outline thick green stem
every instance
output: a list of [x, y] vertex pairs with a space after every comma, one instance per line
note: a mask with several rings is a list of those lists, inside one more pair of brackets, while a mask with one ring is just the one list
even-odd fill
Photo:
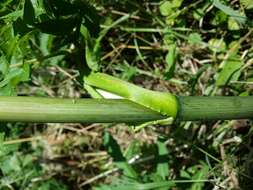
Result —
[[[152, 121], [167, 118], [152, 110], [128, 100], [117, 100], [95, 99], [71, 99], [49, 98], [23, 97], [0, 97], [0, 121], [6, 121], [11, 122], [15, 121], [28, 122], [60, 122], [69, 123], [76, 122], [99, 123], [120, 123], [124, 122], [129, 123], [134, 123]], [[240, 119], [249, 119], [253, 118], [253, 96], [245, 97], [193, 97], [178, 97], [179, 104], [180, 106], [177, 118], [180, 121], [209, 120]]]
[[43, 122], [52, 123], [56, 122], [69, 123], [76, 122], [99, 123], [143, 122], [164, 118], [160, 114], [145, 107], [132, 102], [127, 100], [117, 100], [95, 99], [72, 99], [50, 98], [26, 97], [0, 97], [0, 121], [4, 121], [39, 122]]
[[234, 96], [222, 96], [204, 97], [191, 96], [187, 97], [178, 97], [180, 104], [180, 110], [177, 117], [179, 121], [185, 121], [208, 120], [222, 120], [229, 119], [227, 120], [234, 119], [253, 119], [253, 96], [242, 97]]

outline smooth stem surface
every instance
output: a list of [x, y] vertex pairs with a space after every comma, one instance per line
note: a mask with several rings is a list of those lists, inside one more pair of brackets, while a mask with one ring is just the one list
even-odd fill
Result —
[[71, 123], [75, 122], [100, 123], [143, 122], [160, 119], [164, 117], [156, 112], [137, 104], [127, 100], [116, 100], [94, 99], [72, 99], [50, 98], [24, 97], [0, 97], [0, 121], [7, 121], [36, 122], [40, 122], [55, 123], [53, 122]]
[[[129, 123], [134, 123], [152, 121], [167, 118], [157, 112], [127, 100], [86, 99], [72, 99], [50, 98], [26, 97], [0, 97], [0, 121], [41, 122], [58, 122], [71, 123], [75, 122], [100, 123], [120, 123], [124, 122]], [[210, 120], [239, 119], [253, 119], [253, 96], [245, 97], [191, 97], [178, 97], [178, 101], [180, 102], [180, 111], [177, 117], [179, 121]]]
[[253, 96], [240, 97], [238, 96], [220, 96], [204, 97], [190, 96], [188, 97], [178, 97], [180, 104], [180, 111], [178, 115], [178, 120], [182, 121], [209, 120], [243, 119], [253, 119]]

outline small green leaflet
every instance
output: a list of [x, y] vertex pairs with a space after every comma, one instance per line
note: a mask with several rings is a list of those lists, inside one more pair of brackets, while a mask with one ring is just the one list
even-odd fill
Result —
[[167, 54], [165, 59], [167, 64], [166, 65], [166, 69], [165, 78], [168, 80], [173, 77], [176, 65], [177, 52], [176, 51], [176, 45], [174, 44], [169, 47], [169, 52]]
[[[198, 166], [197, 165], [192, 167], [191, 169], [193, 170], [193, 175], [191, 179], [194, 180], [198, 181], [199, 180], [205, 180], [207, 178], [209, 170], [208, 165], [203, 162], [201, 162], [201, 169], [196, 167]], [[204, 182], [201, 183], [199, 182], [195, 183], [193, 183], [190, 189], [191, 190], [201, 190], [203, 189], [205, 184], [204, 183]]]
[[221, 71], [218, 75], [216, 82], [216, 86], [222, 86], [226, 85], [229, 81], [233, 80], [237, 80], [239, 78], [241, 73], [240, 68], [242, 67], [243, 63], [243, 62], [240, 57], [241, 56], [235, 55], [233, 56], [232, 56], [227, 60], [224, 62], [224, 66]]
[[84, 38], [85, 42], [85, 56], [88, 67], [93, 71], [97, 71], [99, 67], [98, 63], [99, 59], [99, 56], [96, 54], [99, 53], [95, 51], [93, 42], [89, 32], [87, 28], [83, 25], [81, 25], [80, 30], [80, 31]]
[[1, 79], [1, 75], [5, 75], [7, 72], [9, 67], [9, 63], [4, 55], [3, 54], [0, 58], [0, 77]]
[[191, 33], [188, 38], [188, 42], [193, 45], [200, 45], [202, 42], [202, 38], [200, 34], [198, 33]]
[[161, 4], [160, 7], [160, 11], [163, 16], [168, 16], [175, 13], [175, 9], [176, 11], [181, 5], [183, 1], [184, 0], [169, 0], [171, 1], [166, 1]]
[[251, 0], [240, 0], [240, 2], [243, 6], [244, 7], [246, 8], [244, 9], [253, 9], [253, 1]]
[[0, 95], [9, 95], [13, 94], [15, 88], [19, 82], [21, 82], [29, 80], [30, 71], [30, 67], [29, 64], [25, 63], [22, 68], [14, 68], [9, 70], [2, 81], [0, 81], [0, 88], [1, 90]]
[[240, 12], [231, 8], [231, 7], [225, 5], [218, 0], [213, 0], [213, 4], [214, 6], [222, 11], [231, 17], [232, 17], [238, 22], [241, 24], [245, 24], [247, 20], [248, 19], [244, 16], [242, 16]]

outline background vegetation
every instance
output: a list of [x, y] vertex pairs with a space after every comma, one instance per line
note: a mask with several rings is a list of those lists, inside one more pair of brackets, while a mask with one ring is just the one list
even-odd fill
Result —
[[[253, 93], [253, 48], [252, 44], [253, 4], [251, 0], [215, 0], [211, 1], [203, 0], [190, 1], [180, 0], [161, 1], [157, 0], [119, 0], [95, 1], [73, 0], [1, 0], [0, 5], [0, 95], [9, 96], [17, 95], [22, 96], [66, 97], [85, 98], [90, 97], [83, 87], [82, 76], [87, 70], [87, 59], [91, 59], [88, 66], [147, 88], [160, 91], [169, 91], [179, 95], [191, 95], [204, 96], [222, 95], [247, 96]], [[252, 151], [252, 120], [242, 120], [238, 121], [184, 122], [169, 126], [148, 127], [135, 134], [127, 124], [44, 124], [0, 123], [0, 189], [37, 189], [41, 190], [52, 189], [95, 189], [99, 190], [116, 189], [189, 189], [193, 190], [204, 189], [251, 189], [253, 184]]]

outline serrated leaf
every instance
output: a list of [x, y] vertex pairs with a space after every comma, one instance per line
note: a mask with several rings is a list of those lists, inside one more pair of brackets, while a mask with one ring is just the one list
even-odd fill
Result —
[[221, 71], [218, 75], [216, 82], [216, 86], [222, 86], [226, 85], [229, 81], [233, 80], [237, 80], [239, 77], [241, 73], [240, 68], [242, 67], [243, 63], [243, 62], [240, 57], [241, 56], [235, 55], [234, 55], [224, 62], [224, 65]]
[[228, 20], [228, 29], [231, 30], [239, 30], [240, 28], [239, 24], [235, 21], [235, 18], [234, 20], [231, 16]]
[[215, 15], [215, 17], [211, 20], [211, 24], [217, 26], [217, 25], [225, 23], [229, 17], [229, 16], [222, 11], [220, 10], [218, 10]]
[[2, 172], [3, 172], [4, 175], [11, 175], [12, 172], [20, 172], [21, 170], [21, 164], [16, 154], [14, 154], [11, 156], [5, 157], [5, 159], [2, 163], [0, 167]]
[[0, 96], [12, 96], [16, 95], [16, 93], [15, 89], [11, 84], [7, 84], [6, 86], [0, 88]]
[[200, 34], [198, 33], [191, 33], [188, 38], [188, 41], [189, 43], [194, 45], [195, 44], [201, 44], [202, 40], [202, 38]]
[[167, 1], [163, 2], [160, 6], [160, 11], [163, 16], [168, 16], [174, 13], [175, 10], [180, 7], [183, 1], [184, 0], [174, 0], [170, 1]]
[[172, 12], [172, 3], [168, 1], [165, 1], [165, 2], [161, 4], [160, 9], [160, 11], [163, 16], [167, 16], [171, 14]]
[[16, 36], [14, 37], [10, 39], [9, 38], [8, 46], [6, 48], [6, 55], [5, 53], [6, 58], [9, 63], [11, 62], [12, 57], [16, 50], [18, 45], [18, 36]]

